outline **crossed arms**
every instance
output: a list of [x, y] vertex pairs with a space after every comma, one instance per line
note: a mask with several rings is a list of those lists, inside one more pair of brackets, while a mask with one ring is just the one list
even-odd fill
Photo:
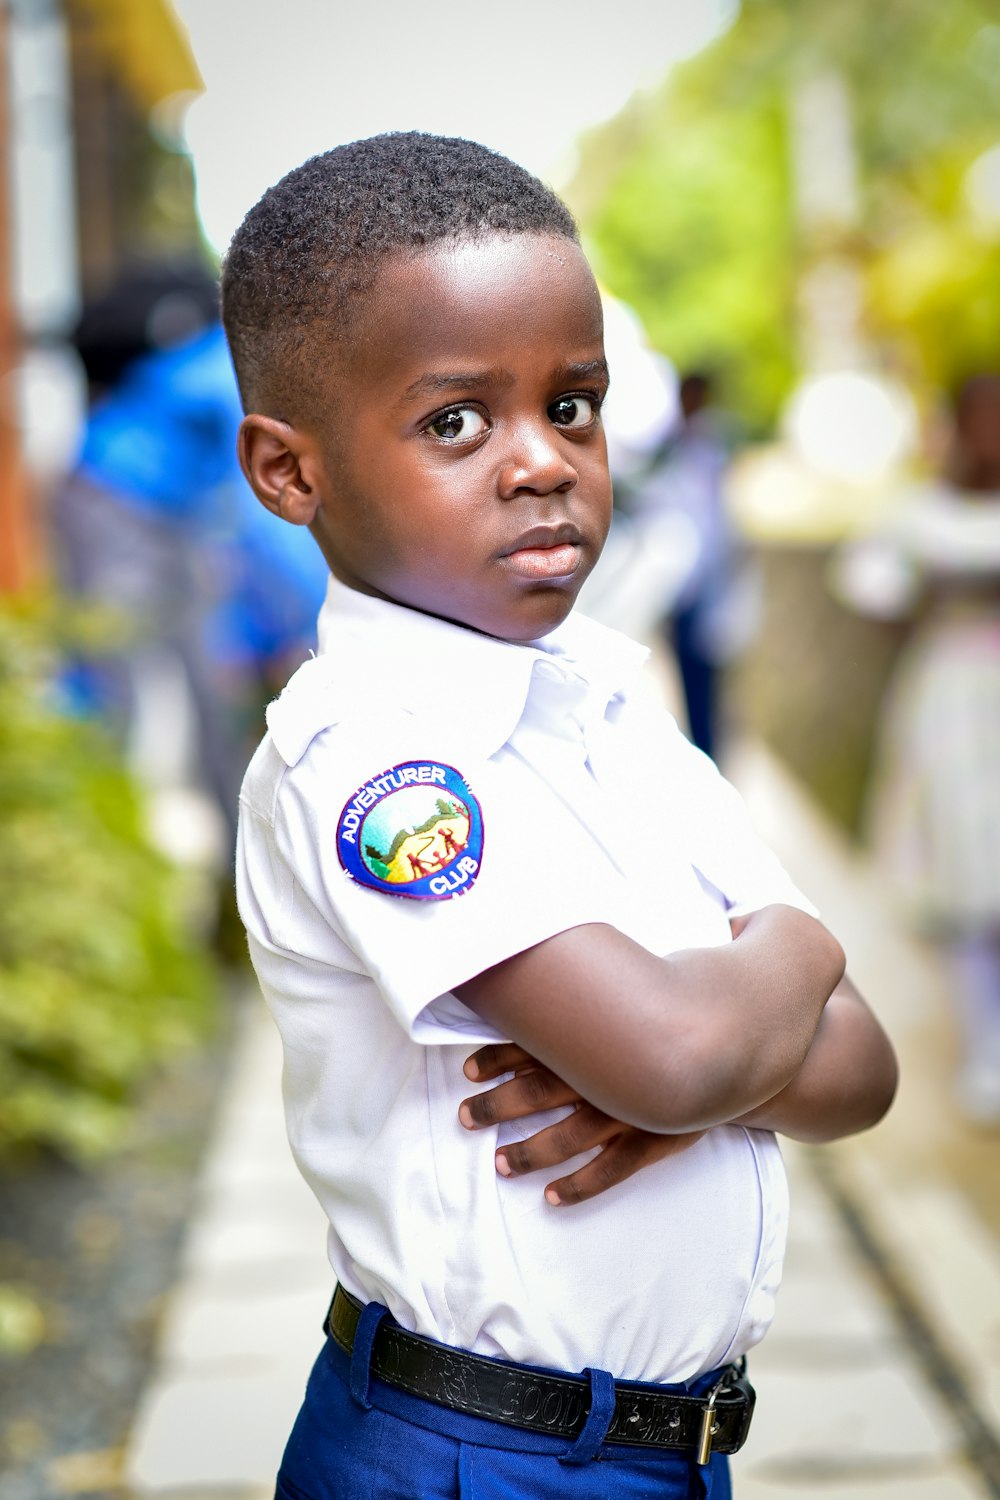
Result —
[[601, 1151], [589, 1164], [547, 1186], [546, 1196], [552, 1203], [573, 1203], [595, 1195], [649, 1163], [691, 1145], [709, 1126], [736, 1122], [818, 1142], [864, 1129], [882, 1117], [895, 1092], [897, 1063], [882, 1028], [844, 973], [844, 952], [822, 924], [796, 908], [774, 905], [733, 923], [734, 941], [722, 947], [685, 950], [660, 959], [610, 926], [593, 924], [571, 929], [499, 964], [461, 986], [456, 993], [477, 1013], [514, 1041], [477, 1050], [465, 1065], [468, 1078], [484, 1083], [513, 1070], [516, 1077], [463, 1102], [459, 1117], [468, 1129], [481, 1128], [558, 1105], [576, 1106], [567, 1120], [497, 1152], [497, 1168], [505, 1176], [551, 1167], [595, 1146]]

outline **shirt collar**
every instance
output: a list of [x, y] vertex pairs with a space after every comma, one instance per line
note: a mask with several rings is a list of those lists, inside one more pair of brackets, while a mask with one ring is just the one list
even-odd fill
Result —
[[[536, 642], [521, 644], [506, 642], [404, 606], [355, 591], [331, 576], [318, 622], [319, 657], [301, 670], [268, 714], [268, 724], [282, 757], [291, 762], [303, 752], [308, 739], [355, 707], [375, 703], [422, 714], [439, 704], [451, 723], [459, 719], [469, 746], [488, 756], [508, 740], [521, 717], [529, 695], [562, 692], [567, 681], [583, 680], [592, 711], [603, 715], [609, 702], [635, 679], [649, 654], [645, 647], [585, 617], [573, 614], [556, 631]], [[316, 693], [321, 684], [333, 691]]]

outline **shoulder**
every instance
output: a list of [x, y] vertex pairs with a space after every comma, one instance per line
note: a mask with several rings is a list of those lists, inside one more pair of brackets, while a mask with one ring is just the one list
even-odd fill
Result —
[[434, 749], [436, 758], [458, 755], [479, 757], [495, 746], [486, 743], [476, 716], [465, 713], [460, 694], [444, 694], [431, 700], [418, 692], [400, 693], [398, 679], [379, 671], [377, 664], [345, 656], [320, 655], [303, 664], [266, 711], [268, 738], [289, 771], [304, 765], [348, 778], [369, 775], [399, 760], [413, 759], [417, 743]]
[[355, 680], [352, 665], [320, 657], [304, 665], [267, 712], [268, 732], [246, 775], [242, 800], [245, 807], [265, 818], [294, 868], [299, 866], [319, 844], [334, 850], [344, 871], [360, 884], [402, 895], [441, 897], [466, 880], [482, 854], [482, 812], [474, 787], [484, 758], [474, 736], [463, 732], [462, 722], [384, 700], [377, 682]]

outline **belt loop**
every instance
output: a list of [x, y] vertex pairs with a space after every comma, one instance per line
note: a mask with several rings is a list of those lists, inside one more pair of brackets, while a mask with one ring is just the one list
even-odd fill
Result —
[[350, 1379], [350, 1389], [352, 1397], [362, 1409], [368, 1410], [371, 1406], [368, 1396], [370, 1380], [370, 1364], [375, 1338], [381, 1323], [388, 1314], [388, 1308], [374, 1301], [366, 1304], [361, 1311], [354, 1338], [351, 1356]]
[[612, 1420], [615, 1408], [615, 1387], [613, 1378], [608, 1371], [586, 1367], [583, 1373], [588, 1377], [590, 1388], [590, 1407], [583, 1428], [571, 1447], [558, 1457], [561, 1463], [580, 1465], [593, 1459], [601, 1448]]

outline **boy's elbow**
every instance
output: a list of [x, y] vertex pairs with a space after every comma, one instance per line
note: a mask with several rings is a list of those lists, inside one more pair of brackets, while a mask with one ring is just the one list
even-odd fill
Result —
[[843, 981], [846, 974], [847, 958], [845, 950], [839, 941], [833, 934], [828, 933], [831, 946], [830, 957], [831, 971], [835, 977], [835, 981], [831, 989], [831, 993]]
[[853, 1117], [844, 1133], [856, 1133], [872, 1128], [885, 1117], [896, 1096], [899, 1080], [899, 1065], [895, 1050], [888, 1035], [864, 1003], [849, 979], [844, 981], [836, 999], [843, 994], [852, 1010], [846, 1013], [860, 1017], [861, 1029], [855, 1040], [853, 1065], [844, 1073], [856, 1081], [850, 1095], [853, 1106]]
[[863, 1130], [871, 1128], [884, 1118], [894, 1101], [898, 1089], [899, 1077], [898, 1061], [894, 1050], [887, 1037], [883, 1037], [867, 1102], [866, 1118], [857, 1128]]
[[747, 931], [759, 930], [784, 951], [789, 971], [797, 975], [796, 986], [805, 985], [808, 992], [819, 994], [825, 1001], [843, 980], [846, 969], [846, 954], [840, 942], [822, 921], [796, 907], [774, 906], [762, 909], [759, 929], [752, 928], [753, 916], [747, 924]]
[[877, 1049], [870, 1054], [853, 1090], [848, 1090], [833, 1106], [817, 1113], [801, 1128], [788, 1132], [798, 1139], [809, 1144], [824, 1144], [869, 1130], [881, 1122], [892, 1105], [898, 1088], [899, 1072], [895, 1052], [884, 1034]]
[[831, 931], [819, 920], [802, 913], [806, 922], [797, 924], [804, 929], [804, 935], [812, 961], [812, 970], [819, 988], [828, 997], [845, 978], [847, 958], [843, 946]]

